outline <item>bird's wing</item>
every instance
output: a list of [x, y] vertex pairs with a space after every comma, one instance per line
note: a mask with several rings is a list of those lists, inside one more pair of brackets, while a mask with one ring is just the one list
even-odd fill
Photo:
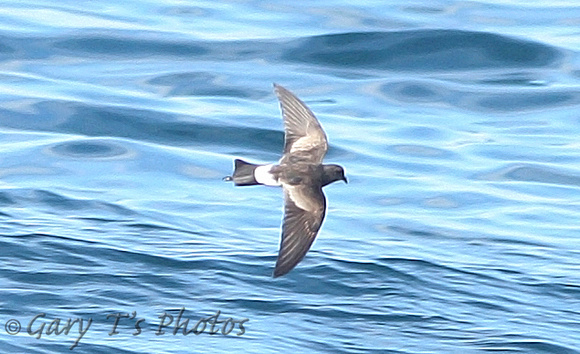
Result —
[[325, 215], [326, 203], [325, 197], [321, 188], [314, 188], [304, 185], [284, 185], [285, 203], [285, 210], [280, 247], [278, 257], [273, 276], [277, 277], [285, 274], [292, 270], [304, 257], [312, 245], [321, 226]]
[[274, 84], [275, 92], [280, 102], [285, 128], [285, 138], [284, 155], [293, 155], [317, 164], [321, 163], [328, 149], [327, 137], [320, 124], [310, 109], [297, 97], [292, 93], [280, 85]]

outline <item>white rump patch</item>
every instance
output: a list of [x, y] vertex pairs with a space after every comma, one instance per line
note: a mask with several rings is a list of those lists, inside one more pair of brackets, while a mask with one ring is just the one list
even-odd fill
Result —
[[279, 181], [278, 182], [270, 172], [274, 164], [270, 164], [268, 165], [258, 166], [254, 171], [254, 177], [257, 182], [264, 185], [273, 186], [279, 186], [281, 185]]

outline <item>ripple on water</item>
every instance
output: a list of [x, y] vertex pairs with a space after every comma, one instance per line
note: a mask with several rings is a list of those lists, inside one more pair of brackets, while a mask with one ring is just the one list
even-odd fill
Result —
[[469, 86], [457, 86], [452, 87], [442, 83], [429, 80], [414, 80], [410, 80], [389, 82], [381, 85], [379, 93], [384, 97], [405, 103], [410, 102], [422, 104], [444, 104], [470, 110], [493, 112], [516, 112], [556, 108], [576, 105], [580, 105], [580, 91], [572, 89], [555, 89], [545, 86], [538, 85], [533, 88], [526, 86], [521, 87], [512, 85], [499, 91], [495, 88], [482, 87], [475, 90]]
[[479, 179], [494, 181], [506, 181], [535, 182], [575, 187], [580, 186], [580, 173], [541, 165], [535, 165], [523, 163], [515, 163], [503, 167], [494, 171], [483, 174], [478, 176]]
[[[153, 110], [112, 107], [74, 102], [59, 101], [41, 102], [34, 105], [35, 110], [42, 111], [47, 118], [43, 120], [33, 120], [34, 113], [18, 112], [10, 111], [7, 119], [2, 122], [5, 126], [15, 129], [34, 129], [38, 131], [64, 133], [94, 137], [127, 138], [139, 141], [150, 141], [172, 145], [197, 145], [243, 146], [260, 151], [271, 151], [278, 153], [283, 145], [284, 136], [282, 131], [255, 127], [219, 125], [212, 122], [184, 121], [177, 118], [173, 115]], [[103, 152], [111, 149], [110, 153], [121, 153], [119, 149], [112, 147], [119, 145], [101, 140], [97, 143], [90, 139], [91, 144], [113, 144], [108, 147], [80, 147], [74, 145], [56, 148], [56, 153], [76, 157], [88, 153], [92, 148], [97, 156], [96, 148]]]
[[448, 158], [453, 156], [453, 153], [450, 151], [433, 147], [423, 145], [407, 144], [398, 144], [390, 147], [391, 152], [402, 155], [410, 156], [414, 157], [437, 158]]
[[48, 148], [50, 153], [60, 156], [74, 158], [89, 158], [98, 159], [121, 158], [126, 158], [133, 155], [129, 149], [118, 144], [104, 140], [94, 140], [85, 140], [69, 141], [56, 144]]
[[474, 106], [487, 110], [496, 111], [518, 112], [524, 110], [542, 109], [558, 107], [562, 107], [568, 105], [575, 105], [580, 104], [580, 92], [568, 90], [550, 91], [546, 90], [542, 92], [526, 92], [518, 91], [514, 92], [497, 94], [485, 95], [473, 102]]
[[141, 38], [139, 39], [130, 37], [94, 35], [68, 39], [57, 41], [52, 45], [56, 48], [83, 52], [85, 53], [109, 56], [117, 55], [146, 56], [156, 55], [163, 53], [178, 56], [194, 56], [206, 53], [206, 49], [200, 46], [187, 42], [147, 39]]
[[14, 52], [14, 49], [6, 44], [0, 42], [0, 53], [3, 54], [10, 54]]
[[449, 94], [449, 91], [434, 83], [423, 80], [408, 80], [410, 81], [396, 82], [390, 82], [383, 85], [380, 87], [381, 94], [394, 98], [400, 101], [417, 102], [433, 102], [444, 101]]
[[170, 74], [160, 75], [149, 80], [148, 84], [165, 89], [167, 96], [194, 96], [233, 97], [248, 99], [259, 99], [270, 95], [270, 91], [250, 89], [242, 86], [237, 87], [220, 79], [220, 76], [214, 74], [203, 72], [180, 72]]
[[286, 51], [284, 58], [290, 61], [305, 62], [324, 66], [397, 70], [432, 71], [511, 67], [543, 67], [551, 65], [558, 61], [563, 55], [555, 48], [544, 44], [488, 33], [453, 30], [414, 30], [397, 32], [356, 32], [315, 36], [299, 41], [295, 48]]

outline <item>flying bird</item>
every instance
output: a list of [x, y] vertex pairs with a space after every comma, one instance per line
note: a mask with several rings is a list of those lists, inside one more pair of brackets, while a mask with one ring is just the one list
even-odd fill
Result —
[[287, 274], [303, 259], [313, 243], [320, 229], [325, 216], [326, 200], [322, 188], [327, 185], [340, 180], [347, 183], [343, 167], [333, 164], [321, 164], [328, 149], [327, 137], [320, 124], [310, 109], [295, 95], [280, 85], [274, 84], [274, 90], [279, 100], [284, 121], [285, 139], [283, 154], [278, 164], [268, 164], [262, 165], [249, 163], [239, 159], [234, 160], [235, 168], [232, 176], [226, 176], [224, 180], [233, 182], [237, 186], [265, 185], [283, 187], [285, 204], [280, 247], [273, 277], [278, 277]]

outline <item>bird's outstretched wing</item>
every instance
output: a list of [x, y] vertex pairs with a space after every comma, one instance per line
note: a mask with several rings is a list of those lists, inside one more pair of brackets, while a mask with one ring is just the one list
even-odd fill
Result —
[[280, 247], [278, 257], [273, 275], [275, 277], [281, 276], [292, 270], [304, 257], [310, 248], [315, 239], [324, 219], [326, 206], [326, 200], [321, 188], [315, 188], [305, 185], [284, 185], [285, 203], [285, 210]]
[[292, 155], [312, 163], [321, 164], [328, 149], [327, 137], [320, 124], [312, 112], [301, 100], [288, 90], [279, 85], [274, 84], [275, 92], [280, 102], [285, 128], [285, 138], [284, 155], [288, 156]]

